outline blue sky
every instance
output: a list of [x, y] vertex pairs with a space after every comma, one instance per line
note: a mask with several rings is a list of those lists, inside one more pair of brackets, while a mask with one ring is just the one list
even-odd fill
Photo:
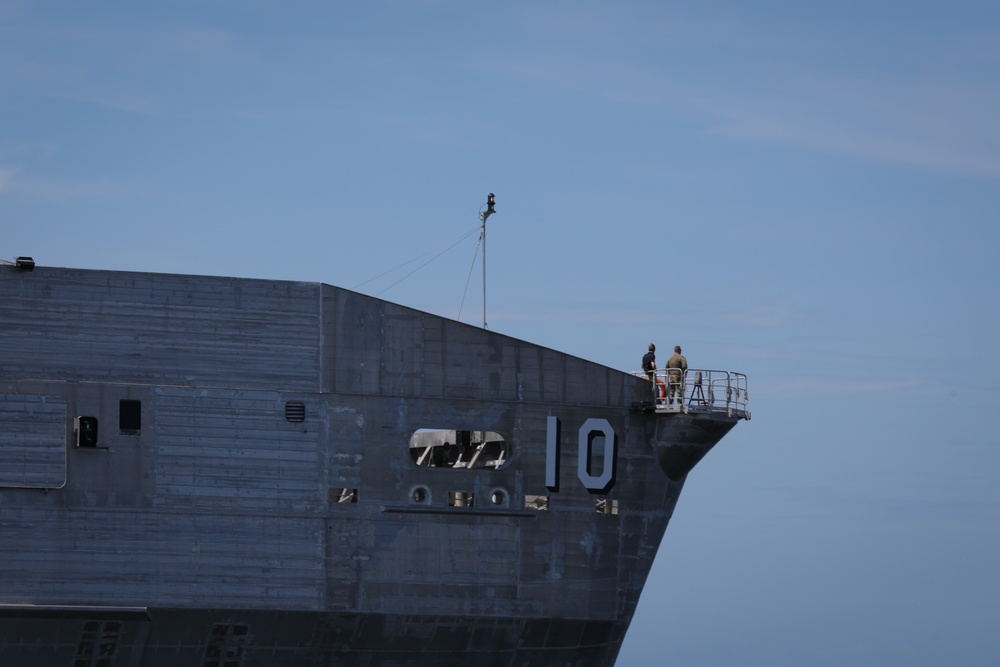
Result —
[[992, 1], [744, 2], [255, 2], [35, 3], [0, 0], [0, 258], [31, 254], [39, 264], [323, 281], [477, 325], [482, 320], [481, 265], [474, 262], [480, 209], [489, 191], [498, 199], [487, 235], [488, 328], [631, 372], [649, 343], [683, 346], [692, 366], [747, 373], [753, 420], [742, 424], [690, 474], [618, 665], [991, 665], [1000, 663], [1000, 455], [994, 420], [1000, 398], [1000, 261], [1000, 5]]

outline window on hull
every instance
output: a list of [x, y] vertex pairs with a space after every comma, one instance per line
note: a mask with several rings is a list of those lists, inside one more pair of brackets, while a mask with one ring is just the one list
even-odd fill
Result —
[[137, 435], [141, 433], [141, 401], [137, 400], [121, 399], [119, 405], [119, 429], [121, 434], [126, 435]]
[[596, 512], [599, 514], [614, 515], [618, 514], [618, 499], [602, 498], [596, 500]]
[[329, 488], [329, 502], [335, 504], [350, 504], [357, 503], [357, 488]]
[[545, 495], [525, 495], [524, 500], [526, 510], [545, 511], [549, 511], [549, 497]]
[[508, 462], [512, 448], [507, 437], [498, 433], [489, 431], [420, 429], [414, 433], [409, 442], [409, 449], [412, 460], [419, 466], [467, 469], [500, 469]]

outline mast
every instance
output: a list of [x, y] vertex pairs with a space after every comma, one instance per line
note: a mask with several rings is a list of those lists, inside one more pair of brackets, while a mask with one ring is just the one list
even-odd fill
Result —
[[483, 295], [483, 328], [487, 329], [486, 314], [486, 221], [489, 216], [495, 212], [495, 197], [494, 193], [489, 193], [485, 211], [480, 211], [481, 225], [481, 234], [483, 253], [483, 279], [482, 283]]

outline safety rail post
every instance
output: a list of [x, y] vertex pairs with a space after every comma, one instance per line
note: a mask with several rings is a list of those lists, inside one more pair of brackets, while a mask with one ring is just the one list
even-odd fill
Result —
[[[681, 411], [685, 413], [692, 411], [725, 412], [731, 416], [735, 412], [749, 420], [747, 379], [744, 374], [730, 371], [702, 369], [688, 369], [673, 386], [678, 386], [679, 401], [676, 409], [668, 404], [671, 382], [670, 369], [658, 369], [653, 372], [652, 392], [654, 409], [666, 412]], [[631, 373], [637, 377], [649, 380], [647, 373], [641, 371]], [[665, 395], [661, 397], [661, 390]]]

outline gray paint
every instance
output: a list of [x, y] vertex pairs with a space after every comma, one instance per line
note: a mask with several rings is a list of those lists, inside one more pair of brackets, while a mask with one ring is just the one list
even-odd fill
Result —
[[66, 464], [66, 440], [65, 436], [66, 404], [62, 398], [55, 396], [15, 394], [0, 395], [0, 487], [45, 488], [57, 488], [65, 484]]
[[[38, 267], [29, 273], [0, 265], [0, 485], [36, 488], [0, 488], [0, 648], [6, 664], [66, 665], [99, 636], [114, 650], [114, 665], [207, 665], [213, 650], [230, 650], [242, 665], [580, 665], [613, 663], [687, 472], [741, 417], [716, 412], [660, 414], [643, 408], [648, 381], [535, 345], [327, 285]], [[509, 463], [497, 469], [420, 468], [409, 455], [410, 438], [421, 428], [504, 433], [512, 449]], [[71, 423], [83, 414], [100, 420], [99, 448], [76, 448]], [[585, 432], [604, 434], [595, 456], [613, 456], [612, 466], [587, 475]], [[118, 409], [122, 399], [142, 401], [139, 433], [118, 429]], [[289, 401], [305, 405], [303, 421], [285, 419]], [[526, 502], [539, 495], [549, 498], [546, 511]], [[615, 501], [618, 514], [597, 511]]]

